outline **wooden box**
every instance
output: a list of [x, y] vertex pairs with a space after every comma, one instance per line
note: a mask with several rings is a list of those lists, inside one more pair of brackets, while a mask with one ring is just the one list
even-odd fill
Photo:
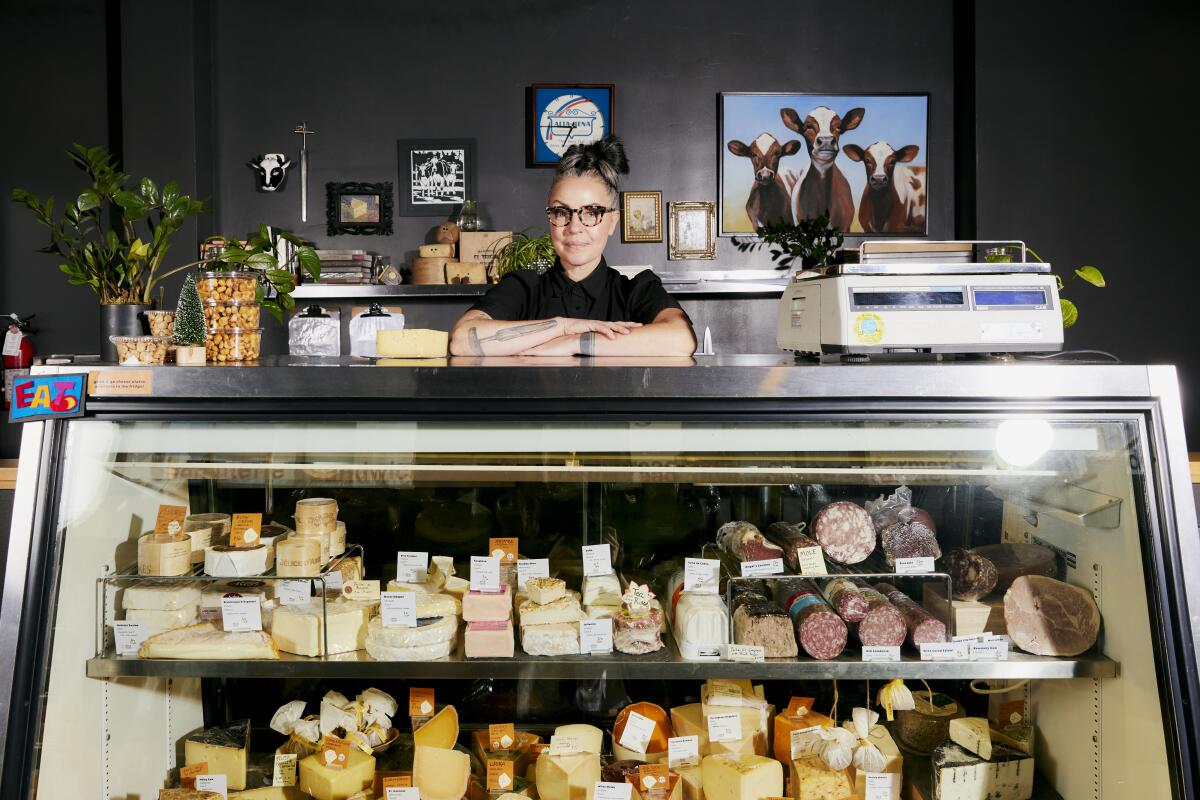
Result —
[[[998, 635], [1007, 634], [1002, 594], [995, 593], [978, 601], [968, 601], [952, 600], [951, 605], [952, 611], [953, 635], [974, 635], [986, 632]], [[940, 620], [946, 620], [948, 612], [946, 599], [944, 593], [944, 585], [936, 585], [928, 581], [923, 588], [923, 605], [928, 612]]]
[[489, 271], [497, 253], [512, 240], [512, 231], [465, 231], [460, 234], [458, 251], [460, 262], [482, 262]]

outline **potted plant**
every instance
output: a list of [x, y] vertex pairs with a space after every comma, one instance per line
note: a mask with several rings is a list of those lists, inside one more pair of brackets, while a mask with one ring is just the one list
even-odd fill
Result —
[[531, 236], [525, 231], [514, 233], [510, 242], [497, 252], [495, 263], [497, 276], [501, 277], [510, 272], [522, 269], [534, 269], [542, 273], [553, 265], [556, 255], [549, 234]]
[[831, 225], [829, 215], [825, 214], [811, 219], [804, 219], [795, 224], [778, 221], [756, 228], [757, 240], [747, 240], [735, 241], [737, 248], [743, 252], [756, 250], [765, 245], [772, 245], [771, 256], [780, 270], [791, 268], [796, 260], [800, 259], [800, 266], [805, 269], [821, 268], [833, 264], [844, 240], [843, 234]]
[[109, 335], [137, 335], [143, 333], [140, 314], [153, 306], [153, 292], [165, 276], [158, 273], [169, 248], [169, 239], [192, 217], [208, 210], [206, 204], [181, 193], [178, 183], [171, 180], [160, 189], [152, 179], [143, 176], [132, 189], [126, 187], [131, 177], [117, 169], [113, 155], [104, 148], [74, 144], [68, 155], [91, 181], [56, 217], [54, 196], [43, 202], [37, 196], [21, 188], [12, 189], [12, 200], [26, 205], [50, 232], [49, 243], [39, 251], [59, 256], [59, 268], [73, 285], [89, 286], [97, 295], [101, 305], [101, 353], [106, 360], [116, 360], [115, 348], [109, 341]]
[[[1060, 308], [1064, 329], [1071, 327], [1078, 321], [1079, 313], [1078, 307], [1073, 301], [1063, 298], [1061, 294], [1065, 286], [1063, 279], [1056, 273], [1054, 273], [1060, 295], [1059, 300]], [[1107, 285], [1101, 270], [1093, 266], [1085, 265], [1074, 270], [1073, 276], [1097, 288], [1103, 288]], [[1026, 246], [1027, 253], [1039, 262], [1046, 263], [1033, 249]]]

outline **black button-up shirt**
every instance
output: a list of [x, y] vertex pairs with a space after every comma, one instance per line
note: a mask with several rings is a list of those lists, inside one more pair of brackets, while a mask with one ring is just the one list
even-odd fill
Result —
[[497, 320], [537, 320], [555, 317], [565, 317], [616, 322], [626, 321], [648, 324], [664, 309], [682, 307], [666, 291], [657, 275], [647, 269], [631, 279], [608, 266], [603, 258], [587, 278], [579, 282], [570, 280], [557, 258], [552, 268], [540, 275], [532, 270], [518, 270], [507, 274], [470, 309], [480, 310]]

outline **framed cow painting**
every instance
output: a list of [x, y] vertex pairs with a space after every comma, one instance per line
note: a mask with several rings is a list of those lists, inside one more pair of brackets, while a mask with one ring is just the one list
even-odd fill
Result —
[[398, 143], [400, 216], [434, 216], [447, 217], [456, 212], [466, 199], [476, 199], [475, 186], [477, 168], [475, 139], [400, 139]]
[[794, 223], [829, 213], [831, 224], [849, 236], [927, 236], [927, 166], [928, 162], [929, 98], [928, 94], [785, 94], [728, 92], [719, 94], [718, 157], [718, 229], [721, 236], [750, 235], [766, 223]]

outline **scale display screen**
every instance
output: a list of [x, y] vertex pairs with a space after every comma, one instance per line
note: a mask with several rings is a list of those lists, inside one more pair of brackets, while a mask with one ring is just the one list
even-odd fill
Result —
[[1045, 290], [1037, 289], [1003, 290], [999, 289], [975, 289], [973, 294], [976, 306], [1045, 306], [1047, 302]]
[[854, 307], [895, 307], [906, 308], [940, 306], [964, 306], [964, 292], [961, 287], [946, 288], [879, 290], [854, 290], [852, 294]]

